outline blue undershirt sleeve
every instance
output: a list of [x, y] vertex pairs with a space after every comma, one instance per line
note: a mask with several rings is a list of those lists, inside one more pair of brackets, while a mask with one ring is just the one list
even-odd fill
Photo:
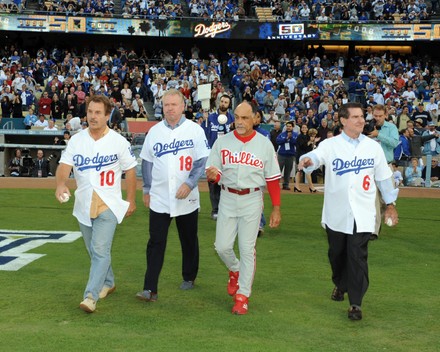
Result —
[[388, 178], [388, 179], [380, 181], [376, 181], [376, 183], [381, 193], [383, 199], [386, 204], [389, 204], [396, 201], [398, 195], [399, 189], [394, 187], [392, 178]]
[[153, 163], [147, 161], [143, 159], [142, 162], [142, 168], [143, 188], [143, 194], [149, 194], [151, 186], [152, 180], [152, 173]]
[[193, 189], [197, 186], [199, 178], [203, 175], [205, 171], [205, 167], [207, 159], [207, 157], [194, 161], [192, 169], [189, 175], [187, 180], [184, 182], [190, 187], [191, 191]]

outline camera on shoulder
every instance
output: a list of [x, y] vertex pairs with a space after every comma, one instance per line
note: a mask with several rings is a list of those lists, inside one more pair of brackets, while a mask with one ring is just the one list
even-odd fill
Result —
[[376, 126], [377, 122], [374, 118], [366, 122], [362, 133], [365, 135], [369, 135], [370, 133], [374, 131], [374, 129], [379, 130], [381, 129], [381, 126]]

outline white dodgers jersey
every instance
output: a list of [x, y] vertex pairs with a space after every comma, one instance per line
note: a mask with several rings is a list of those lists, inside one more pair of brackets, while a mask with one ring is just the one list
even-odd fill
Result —
[[166, 126], [164, 120], [152, 127], [146, 137], [140, 156], [144, 160], [153, 163], [152, 176], [152, 182], [150, 192], [150, 208], [154, 211], [160, 213], [166, 213], [173, 217], [188, 214], [199, 208], [200, 206], [198, 187], [196, 186], [185, 199], [176, 199], [176, 193], [179, 188], [187, 179], [193, 167], [193, 163], [199, 159], [206, 158], [209, 154], [210, 149], [203, 130], [198, 124], [185, 119], [181, 125], [173, 129]]
[[321, 165], [325, 165], [325, 195], [322, 219], [322, 225], [327, 224], [332, 230], [345, 233], [352, 234], [354, 221], [356, 222], [357, 232], [374, 232], [376, 211], [375, 206], [375, 200], [377, 189], [375, 181], [382, 181], [391, 177], [392, 173], [387, 164], [384, 153], [379, 144], [366, 137], [362, 138], [359, 144], [355, 146], [340, 136], [324, 140], [313, 152], [318, 158]]
[[77, 218], [80, 223], [91, 226], [90, 213], [90, 209], [93, 191], [94, 190], [115, 215], [119, 223], [122, 221], [129, 206], [128, 202], [122, 199], [121, 184], [122, 171], [131, 169], [137, 166], [137, 162], [129, 143], [124, 137], [110, 129], [107, 134], [100, 139], [96, 141], [89, 135], [88, 128], [73, 135], [61, 157], [60, 163], [62, 163], [73, 166], [74, 173], [77, 185], [73, 215]]

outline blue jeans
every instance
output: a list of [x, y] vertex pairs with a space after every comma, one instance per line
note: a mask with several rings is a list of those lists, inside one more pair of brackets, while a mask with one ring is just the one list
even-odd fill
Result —
[[117, 223], [117, 218], [109, 208], [100, 214], [97, 218], [91, 220], [92, 226], [87, 226], [81, 223], [79, 223], [87, 251], [91, 259], [91, 264], [88, 282], [84, 294], [85, 299], [90, 293], [96, 302], [99, 298], [99, 293], [104, 285], [110, 287], [114, 287], [114, 275], [111, 266], [111, 251], [112, 243]]

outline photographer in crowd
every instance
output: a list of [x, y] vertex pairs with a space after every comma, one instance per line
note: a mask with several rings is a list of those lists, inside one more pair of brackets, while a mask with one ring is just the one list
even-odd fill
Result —
[[[373, 106], [373, 118], [366, 126], [366, 135], [379, 143], [385, 154], [386, 160], [389, 165], [394, 161], [394, 150], [399, 144], [399, 134], [396, 126], [392, 123], [385, 120], [388, 115], [387, 112], [387, 108], [383, 105], [378, 104]], [[380, 231], [382, 219], [382, 215], [384, 212], [386, 207], [379, 190], [376, 197], [376, 219], [375, 230], [371, 236], [371, 240], [374, 240], [378, 238]], [[370, 130], [367, 128], [370, 127]]]

